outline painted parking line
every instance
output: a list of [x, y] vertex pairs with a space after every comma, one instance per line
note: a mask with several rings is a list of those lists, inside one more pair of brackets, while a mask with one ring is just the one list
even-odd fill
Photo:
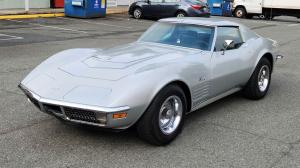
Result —
[[300, 25], [300, 24], [289, 24], [288, 27], [294, 27]]
[[23, 37], [15, 36], [4, 34], [0, 34], [0, 41], [14, 40], [18, 40], [25, 39]]
[[112, 27], [127, 29], [132, 29], [133, 27], [122, 26], [118, 25], [110, 24], [102, 23], [93, 21], [89, 21], [80, 19], [76, 19], [63, 17], [59, 17], [57, 18], [68, 20], [78, 21], [82, 22], [96, 25], [100, 25]]
[[272, 24], [267, 24], [269, 25], [264, 25], [260, 26], [250, 27], [252, 30], [261, 29], [272, 27], [278, 26], [276, 24], [270, 25]]
[[151, 22], [151, 23], [155, 22], [155, 20], [147, 19], [136, 19], [132, 17], [128, 16], [130, 15], [123, 16], [125, 15], [108, 15], [110, 16], [106, 16], [106, 18], [111, 19], [120, 20], [129, 21], [144, 22]]
[[41, 24], [35, 23], [26, 22], [18, 20], [12, 20], [8, 19], [6, 20], [19, 23], [23, 23], [36, 26], [41, 27], [54, 29], [66, 31], [76, 32], [79, 33], [88, 34], [88, 32], [84, 31], [82, 31], [74, 29], [67, 28], [54, 26], [45, 25]]
[[[276, 22], [272, 21], [268, 21], [256, 20], [251, 20], [252, 23], [264, 24], [269, 25], [278, 25]], [[249, 22], [249, 20], [246, 21]]]
[[121, 17], [115, 16], [107, 16], [105, 17], [109, 19], [120, 20], [129, 20], [130, 18], [129, 17], [119, 16]]

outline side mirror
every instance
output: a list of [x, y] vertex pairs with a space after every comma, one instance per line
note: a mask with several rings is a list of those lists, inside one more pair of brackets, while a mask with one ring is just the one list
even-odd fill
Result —
[[150, 4], [151, 4], [151, 1], [150, 0], [146, 0], [147, 3]]
[[235, 48], [235, 44], [233, 40], [225, 40], [225, 42], [223, 44], [224, 49], [221, 51], [223, 51], [222, 55], [224, 55], [226, 50], [234, 49]]

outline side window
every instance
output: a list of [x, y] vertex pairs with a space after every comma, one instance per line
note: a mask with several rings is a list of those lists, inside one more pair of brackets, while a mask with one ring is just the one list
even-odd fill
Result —
[[162, 0], [150, 0], [151, 3], [162, 3], [164, 1]]
[[165, 3], [174, 3], [181, 2], [179, 0], [164, 0]]
[[215, 47], [215, 51], [220, 51], [224, 49], [224, 44], [225, 40], [233, 40], [235, 45], [232, 49], [236, 49], [240, 47], [243, 43], [243, 41], [241, 37], [240, 31], [238, 27], [218, 27], [217, 33], [217, 37]]

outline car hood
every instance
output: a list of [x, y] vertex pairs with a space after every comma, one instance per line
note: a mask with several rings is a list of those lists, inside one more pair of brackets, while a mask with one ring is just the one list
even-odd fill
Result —
[[194, 50], [185, 48], [169, 46], [162, 46], [157, 44], [133, 43], [113, 48], [101, 50], [102, 49], [73, 49], [64, 51], [51, 57], [34, 69], [21, 83], [25, 87], [29, 90], [44, 98], [82, 104], [102, 106], [109, 106], [115, 99], [112, 92], [122, 89], [120, 87], [125, 84], [128, 78], [138, 74], [167, 66], [171, 64], [175, 66], [176, 62], [180, 62], [181, 58], [193, 52], [199, 53], [199, 50]]
[[90, 52], [87, 57], [83, 59], [75, 61], [67, 62], [59, 67], [60, 70], [70, 74], [78, 77], [98, 79], [109, 80], [114, 81], [119, 80], [129, 75], [134, 73], [138, 70], [146, 66], [153, 65], [153, 68], [156, 68], [155, 64], [159, 63], [166, 62], [177, 59], [183, 56], [186, 51], [179, 49], [174, 49], [174, 47], [163, 47], [158, 45], [152, 44], [147, 45], [139, 43], [131, 43], [133, 44], [124, 45], [119, 47], [102, 50], [95, 50]]

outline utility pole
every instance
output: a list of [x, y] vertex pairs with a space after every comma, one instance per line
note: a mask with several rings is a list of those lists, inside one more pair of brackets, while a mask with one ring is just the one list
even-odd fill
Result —
[[29, 0], [25, 0], [25, 12], [28, 12], [29, 10]]

